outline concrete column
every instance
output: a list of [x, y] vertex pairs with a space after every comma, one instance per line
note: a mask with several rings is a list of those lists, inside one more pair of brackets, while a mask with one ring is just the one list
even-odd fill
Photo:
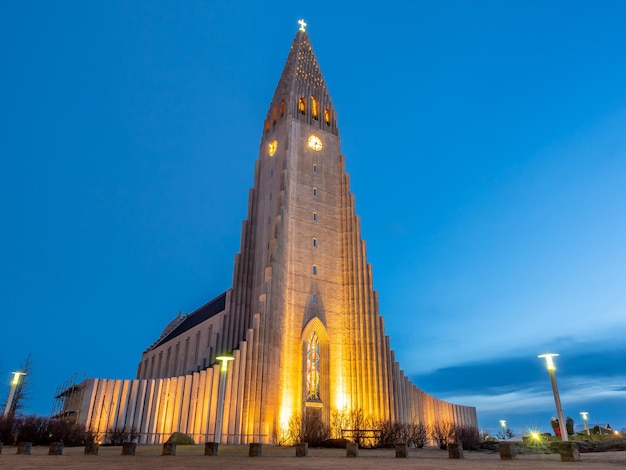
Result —
[[122, 451], [121, 455], [135, 455], [136, 449], [137, 444], [133, 442], [124, 442], [122, 445]]
[[462, 459], [464, 458], [463, 451], [463, 447], [461, 443], [449, 443], [447, 446], [449, 458], [452, 459]]
[[217, 456], [218, 454], [218, 443], [216, 442], [206, 442], [205, 445], [205, 450], [204, 455], [211, 456]]
[[395, 444], [395, 450], [396, 458], [407, 458], [408, 456], [408, 447], [406, 443], [399, 443]]
[[249, 448], [249, 457], [261, 457], [262, 455], [262, 443], [250, 443]]
[[21, 442], [17, 444], [17, 450], [16, 454], [29, 455], [30, 455], [32, 444], [31, 442]]
[[306, 457], [308, 454], [308, 443], [299, 443], [295, 445], [296, 449], [296, 457]]
[[89, 443], [85, 445], [84, 454], [85, 455], [98, 455], [99, 449], [99, 444], [97, 443]]
[[164, 456], [168, 455], [175, 456], [176, 454], [176, 444], [174, 443], [165, 443], [163, 444], [162, 455]]
[[581, 460], [577, 442], [566, 441], [568, 442], [561, 442], [558, 444], [560, 456], [562, 462], [575, 462]]
[[50, 443], [48, 455], [62, 455], [63, 451], [63, 446], [64, 448], [63, 442], [54, 442]]
[[517, 447], [510, 442], [502, 442], [498, 444], [498, 448], [501, 460], [513, 460], [517, 452]]
[[357, 457], [358, 455], [358, 450], [359, 448], [357, 443], [352, 442], [348, 442], [346, 445], [346, 456], [349, 457]]

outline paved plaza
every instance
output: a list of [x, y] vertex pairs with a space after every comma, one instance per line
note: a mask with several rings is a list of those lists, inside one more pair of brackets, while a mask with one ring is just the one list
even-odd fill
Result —
[[61, 456], [48, 455], [48, 446], [33, 447], [30, 455], [16, 455], [16, 447], [5, 446], [0, 457], [0, 470], [51, 469], [109, 469], [114, 470], [149, 469], [217, 469], [221, 470], [248, 469], [296, 469], [300, 470], [311, 469], [337, 470], [342, 469], [376, 470], [393, 469], [507, 469], [572, 469], [581, 468], [593, 470], [626, 469], [626, 452], [582, 453], [580, 462], [562, 463], [558, 454], [519, 455], [514, 461], [501, 461], [498, 453], [473, 452], [465, 451], [463, 460], [449, 460], [447, 451], [431, 448], [410, 450], [408, 458], [396, 458], [394, 449], [359, 449], [358, 458], [347, 458], [345, 449], [310, 449], [307, 457], [295, 458], [295, 449], [290, 447], [263, 446], [263, 457], [248, 457], [248, 446], [220, 446], [218, 456], [204, 456], [204, 445], [178, 446], [175, 456], [161, 456], [162, 446], [138, 446], [134, 456], [121, 456], [121, 447], [100, 447], [98, 456], [85, 456], [83, 447], [65, 448]]

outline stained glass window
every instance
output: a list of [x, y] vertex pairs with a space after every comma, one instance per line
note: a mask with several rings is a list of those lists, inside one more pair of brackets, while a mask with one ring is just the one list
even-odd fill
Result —
[[315, 120], [319, 119], [318, 118], [318, 103], [314, 96], [311, 96], [312, 110], [312, 114]]
[[320, 343], [317, 334], [313, 332], [307, 345], [307, 391], [308, 389], [307, 400], [320, 400]]

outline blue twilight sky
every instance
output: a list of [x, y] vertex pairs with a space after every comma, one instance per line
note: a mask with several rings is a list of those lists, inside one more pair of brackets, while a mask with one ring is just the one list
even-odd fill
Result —
[[3, 214], [0, 235], [0, 375], [5, 383], [30, 353], [33, 361], [26, 412], [49, 414], [56, 387], [77, 372], [92, 377], [133, 378], [141, 353], [179, 311], [189, 313], [229, 287], [266, 112], [301, 17], [307, 20], [309, 33], [337, 110], [342, 142], [388, 334], [400, 364], [417, 385], [439, 397], [478, 407], [480, 426], [496, 432], [499, 419], [507, 419], [513, 429], [546, 428], [555, 411], [547, 372], [536, 354], [555, 351], [564, 412], [580, 423], [579, 411], [589, 411], [591, 421], [626, 427], [626, 30], [624, 1], [417, 1], [312, 3], [285, 1], [4, 1], [0, 3], [0, 192]]

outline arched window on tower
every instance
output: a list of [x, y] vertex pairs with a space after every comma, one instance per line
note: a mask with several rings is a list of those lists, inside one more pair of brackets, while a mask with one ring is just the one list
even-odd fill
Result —
[[318, 120], [318, 103], [314, 96], [312, 94], [311, 96], [312, 114], [314, 119], [317, 120]]
[[273, 124], [274, 126], [277, 122], [277, 109], [275, 108], [273, 108]]
[[280, 116], [282, 117], [284, 116], [285, 108], [285, 104], [284, 100], [281, 101], [280, 110]]
[[306, 376], [307, 382], [307, 400], [320, 400], [320, 346], [319, 339], [315, 331], [313, 332], [307, 344], [307, 366], [306, 368], [307, 372]]
[[300, 97], [299, 102], [298, 109], [301, 114], [305, 114], [306, 106], [304, 97]]
[[266, 118], [264, 128], [265, 126], [265, 131], [266, 133], [269, 132], [270, 128], [270, 125], [269, 118], [270, 117]]
[[331, 118], [330, 115], [330, 110], [327, 108], [325, 108], [324, 113], [324, 117], [326, 125], [330, 125]]

